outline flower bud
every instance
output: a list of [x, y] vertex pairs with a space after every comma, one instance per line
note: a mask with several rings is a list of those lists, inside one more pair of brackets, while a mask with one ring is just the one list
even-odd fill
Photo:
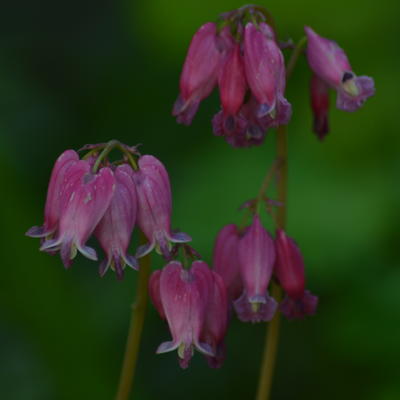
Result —
[[115, 190], [110, 205], [95, 230], [95, 234], [106, 254], [106, 259], [102, 261], [99, 268], [99, 272], [102, 277], [105, 274], [110, 266], [116, 273], [119, 279], [123, 279], [123, 268], [127, 265], [137, 270], [137, 263], [135, 258], [127, 253], [133, 229], [136, 221], [137, 201], [135, 185], [133, 179], [133, 170], [128, 164], [124, 164], [117, 167], [114, 172], [115, 180]]
[[[208, 298], [208, 302], [206, 312], [206, 317], [205, 322], [201, 336], [201, 340], [209, 345], [214, 355], [212, 356], [207, 356], [208, 363], [211, 368], [217, 368], [221, 367], [225, 357], [226, 350], [224, 340], [226, 334], [228, 322], [228, 302], [226, 286], [222, 278], [218, 273], [211, 271], [211, 275]], [[198, 261], [192, 264], [199, 263]]]
[[313, 74], [311, 81], [310, 87], [311, 101], [311, 105], [314, 117], [313, 130], [322, 141], [329, 131], [328, 113], [329, 109], [329, 96], [328, 87], [326, 83], [317, 76], [318, 75]]
[[275, 274], [287, 295], [280, 305], [280, 309], [285, 316], [290, 319], [297, 318], [301, 318], [307, 315], [311, 315], [315, 313], [318, 302], [318, 298], [305, 290], [305, 284], [304, 263], [299, 249], [293, 240], [282, 230], [278, 228], [275, 243], [277, 256], [275, 266]]
[[240, 276], [240, 266], [238, 256], [238, 248], [240, 237], [237, 228], [234, 224], [229, 224], [222, 228], [219, 232], [215, 241], [213, 256], [213, 262], [214, 270], [222, 277], [228, 292], [228, 296], [230, 301], [237, 299], [240, 295], [242, 291], [242, 284]]
[[221, 103], [224, 117], [223, 127], [226, 132], [230, 132], [234, 131], [236, 124], [236, 116], [243, 102], [247, 86], [244, 70], [244, 66], [239, 43], [235, 43], [225, 58], [219, 77], [219, 86]]
[[277, 306], [275, 299], [269, 296], [267, 289], [272, 275], [275, 258], [275, 252], [273, 240], [261, 224], [259, 216], [255, 215], [252, 224], [239, 242], [238, 251], [240, 265], [240, 269], [244, 290], [240, 298], [233, 303], [239, 318], [245, 322], [249, 321], [253, 322], [266, 321], [271, 320], [276, 310]]

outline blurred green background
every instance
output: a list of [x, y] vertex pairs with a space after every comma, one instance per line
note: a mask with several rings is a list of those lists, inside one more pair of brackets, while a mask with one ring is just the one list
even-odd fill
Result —
[[[170, 173], [174, 197], [173, 225], [193, 235], [193, 244], [208, 262], [216, 233], [226, 223], [241, 221], [237, 206], [255, 195], [266, 169], [274, 157], [275, 133], [271, 132], [260, 148], [234, 149], [212, 134], [210, 119], [219, 107], [216, 93], [204, 102], [190, 129], [176, 124], [170, 113], [178, 91], [179, 74], [191, 36], [203, 22], [216, 20], [217, 14], [243, 5], [237, 1], [93, 1], [27, 1], [3, 2], [0, 8], [0, 128], [1, 132], [0, 165], [2, 219], [0, 298], [0, 398], [5, 400], [90, 399], [104, 400], [113, 398], [118, 379], [137, 274], [128, 270], [124, 282], [117, 282], [112, 272], [102, 279], [97, 276], [97, 265], [79, 256], [70, 271], [65, 271], [59, 258], [38, 252], [38, 241], [23, 236], [28, 227], [41, 223], [48, 178], [55, 159], [64, 150], [116, 138], [129, 144], [143, 143], [142, 152], [153, 154], [164, 162]], [[311, 26], [322, 35], [336, 40], [346, 50], [356, 73], [374, 76], [378, 94], [354, 114], [330, 110], [331, 133], [322, 144], [312, 135], [308, 91], [309, 71], [302, 57], [286, 92], [295, 111], [289, 129], [290, 160], [288, 233], [299, 242], [306, 261], [309, 289], [321, 297], [317, 316], [301, 321], [283, 323], [272, 399], [338, 399], [395, 400], [400, 398], [400, 271], [398, 263], [399, 216], [399, 168], [398, 95], [400, 62], [398, 48], [400, 8], [396, 0], [372, 1], [353, 0], [285, 2], [262, 2], [274, 14], [282, 38], [300, 39], [304, 23]], [[148, 308], [133, 398], [141, 400], [166, 399], [252, 399], [255, 392], [265, 327], [232, 321], [228, 335], [228, 356], [222, 370], [209, 370], [202, 356], [197, 353], [188, 371], [179, 369], [175, 354], [155, 355], [155, 348], [170, 335], [152, 306]], [[154, 269], [163, 266], [160, 258], [154, 258]]]

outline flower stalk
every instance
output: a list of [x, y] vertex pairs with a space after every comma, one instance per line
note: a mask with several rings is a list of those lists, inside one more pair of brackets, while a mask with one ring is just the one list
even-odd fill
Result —
[[[130, 324], [126, 346], [122, 368], [117, 392], [115, 400], [128, 400], [133, 387], [135, 372], [138, 356], [144, 322], [148, 296], [148, 283], [150, 272], [150, 263], [151, 265], [150, 253], [139, 260], [139, 266], [140, 264], [135, 303], [132, 306]], [[141, 242], [145, 243], [146, 239], [141, 232]]]

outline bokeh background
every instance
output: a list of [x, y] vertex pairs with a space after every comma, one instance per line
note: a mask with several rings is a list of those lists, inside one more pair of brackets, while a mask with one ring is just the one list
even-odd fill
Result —
[[[1, 188], [0, 363], [0, 398], [6, 400], [113, 399], [119, 375], [137, 273], [129, 270], [123, 282], [117, 282], [112, 272], [102, 279], [97, 276], [97, 265], [79, 256], [70, 271], [65, 271], [59, 259], [38, 251], [39, 242], [23, 235], [30, 226], [41, 223], [48, 178], [55, 159], [63, 150], [116, 138], [130, 144], [142, 143], [142, 152], [153, 154], [163, 161], [170, 172], [174, 198], [173, 224], [194, 236], [193, 246], [210, 262], [215, 233], [226, 223], [241, 221], [238, 205], [255, 195], [266, 169], [274, 157], [275, 134], [271, 132], [261, 148], [234, 149], [212, 134], [210, 121], [219, 106], [217, 93], [203, 103], [190, 129], [176, 124], [170, 113], [178, 91], [179, 74], [191, 36], [203, 22], [214, 20], [219, 13], [241, 6], [242, 2], [225, 0], [196, 2], [159, 0], [139, 1], [17, 1], [0, 4], [0, 176]], [[324, 36], [336, 39], [348, 54], [356, 73], [374, 76], [378, 93], [354, 114], [330, 110], [331, 133], [322, 144], [312, 135], [308, 91], [309, 72], [304, 57], [300, 61], [286, 93], [295, 110], [289, 129], [290, 160], [288, 233], [298, 241], [306, 259], [309, 289], [321, 297], [317, 316], [301, 321], [283, 323], [272, 399], [338, 399], [395, 400], [400, 398], [400, 270], [398, 261], [399, 217], [399, 175], [398, 82], [400, 66], [398, 40], [400, 33], [398, 1], [353, 0], [285, 2], [272, 0], [264, 3], [274, 15], [282, 38], [300, 39], [305, 23]], [[179, 370], [175, 354], [154, 355], [159, 343], [169, 338], [169, 332], [152, 307], [148, 308], [133, 398], [141, 400], [166, 399], [252, 399], [255, 392], [265, 327], [232, 321], [227, 340], [229, 353], [223, 369], [210, 371], [201, 355], [196, 354], [189, 370]], [[160, 258], [154, 257], [154, 269], [163, 266]]]

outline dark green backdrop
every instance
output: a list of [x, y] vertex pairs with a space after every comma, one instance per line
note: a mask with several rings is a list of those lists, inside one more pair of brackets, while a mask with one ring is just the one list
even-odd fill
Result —
[[[202, 23], [215, 19], [218, 13], [243, 5], [237, 1], [93, 1], [26, 1], [2, 2], [0, 9], [0, 177], [1, 189], [0, 362], [0, 398], [6, 400], [111, 399], [116, 388], [136, 278], [134, 271], [128, 271], [125, 281], [119, 283], [111, 273], [101, 280], [97, 275], [97, 265], [79, 256], [70, 271], [64, 271], [60, 259], [38, 252], [38, 241], [23, 236], [28, 227], [41, 223], [48, 177], [55, 158], [65, 149], [115, 138], [130, 144], [142, 143], [142, 152], [154, 154], [164, 162], [170, 172], [174, 197], [173, 225], [193, 235], [193, 244], [209, 262], [215, 233], [226, 223], [241, 221], [236, 207], [255, 194], [269, 163], [273, 160], [275, 136], [271, 131], [263, 147], [247, 149], [233, 149], [212, 134], [210, 121], [219, 106], [216, 93], [204, 102], [191, 128], [178, 126], [170, 114], [177, 93], [180, 70], [191, 36]], [[400, 272], [398, 260], [399, 216], [399, 102], [398, 1], [339, 0], [328, 2], [307, 0], [264, 2], [276, 18], [281, 38], [300, 39], [304, 23], [312, 26], [318, 33], [338, 41], [347, 52], [356, 73], [374, 76], [378, 93], [354, 114], [330, 110], [332, 132], [322, 144], [312, 135], [308, 93], [309, 69], [302, 58], [286, 93], [295, 110], [289, 127], [290, 163], [288, 232], [298, 240], [307, 263], [308, 287], [321, 298], [318, 315], [301, 322], [283, 322], [273, 399], [329, 399], [396, 400], [400, 398]], [[145, 400], [163, 399], [250, 399], [254, 396], [265, 326], [232, 322], [228, 337], [229, 355], [222, 370], [209, 370], [201, 356], [197, 353], [189, 370], [179, 370], [175, 354], [155, 356], [157, 344], [169, 338], [169, 332], [149, 306], [133, 399]], [[154, 258], [154, 267], [162, 266], [160, 258]]]

